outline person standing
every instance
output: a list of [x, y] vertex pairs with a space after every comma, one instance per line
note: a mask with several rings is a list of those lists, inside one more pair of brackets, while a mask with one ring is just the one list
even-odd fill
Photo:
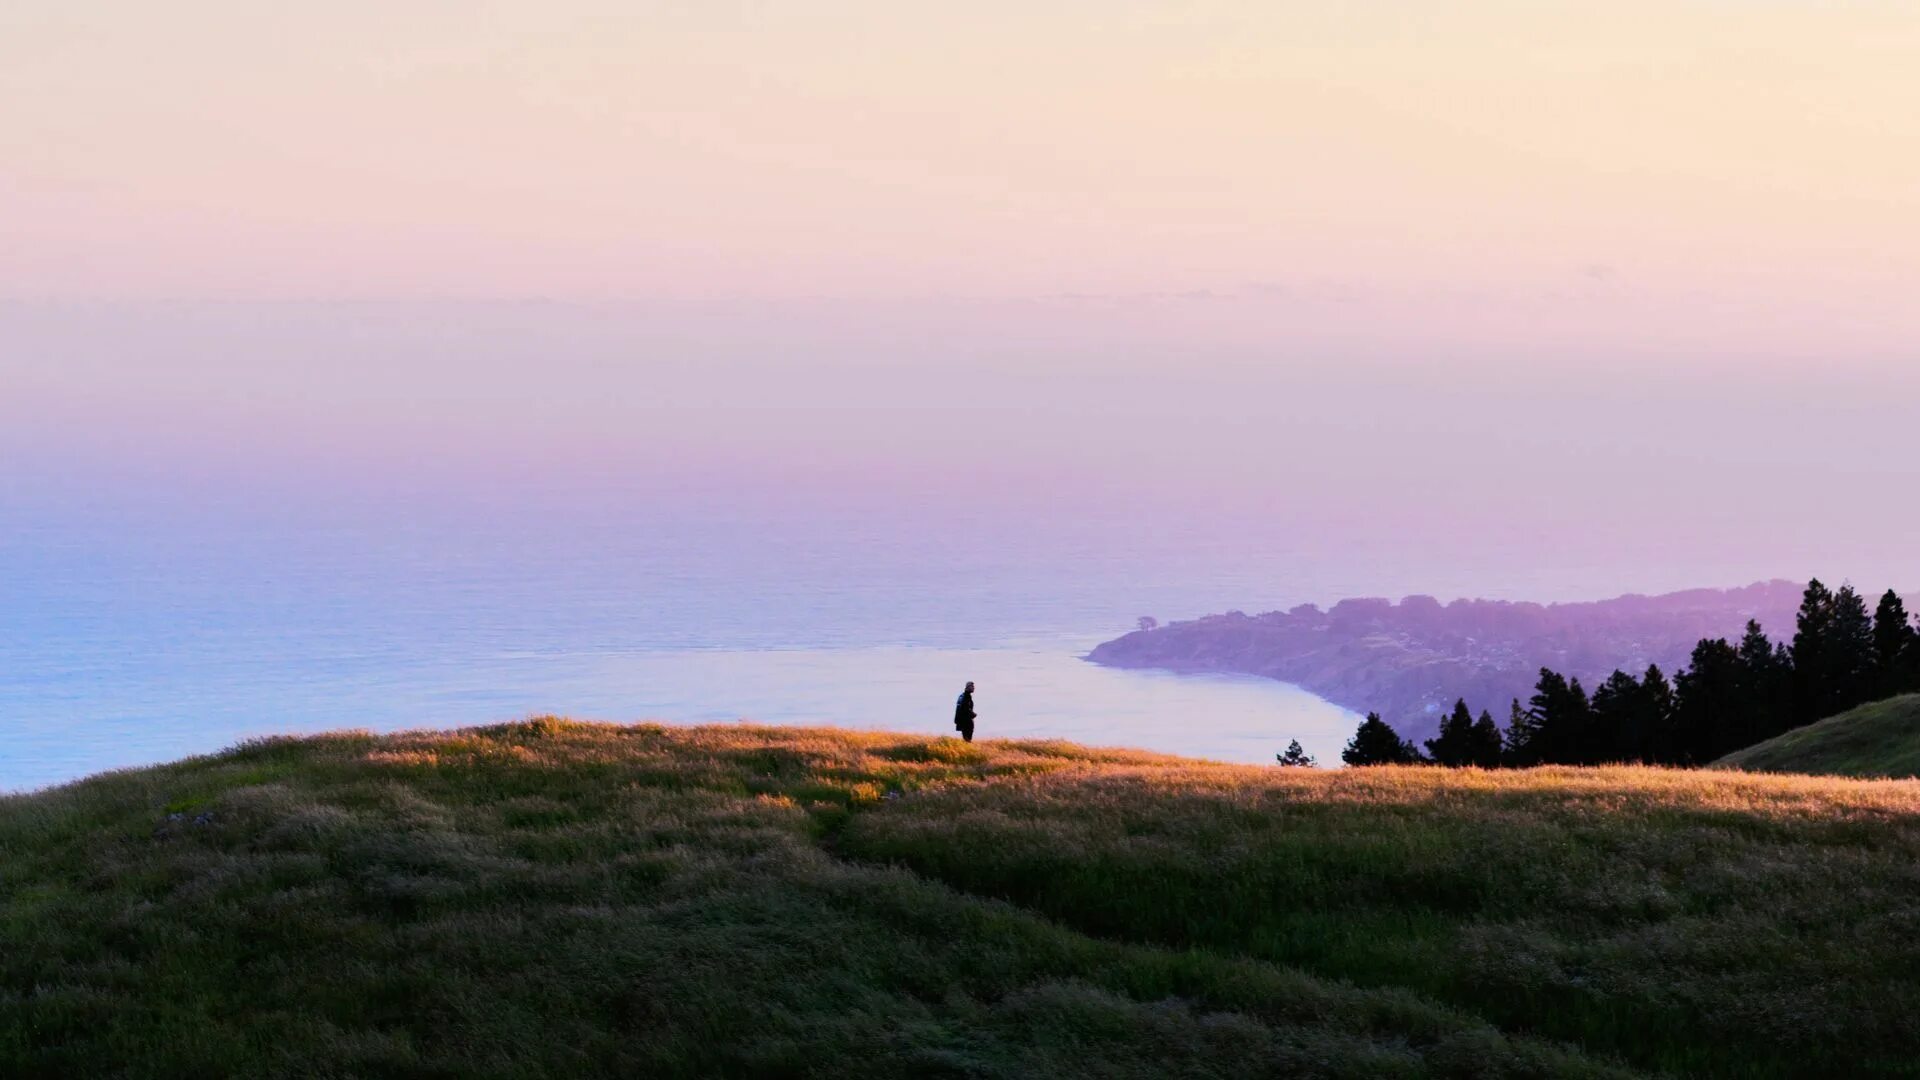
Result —
[[975, 684], [969, 680], [956, 703], [954, 725], [966, 742], [971, 742], [974, 734], [976, 713], [974, 708], [973, 699]]

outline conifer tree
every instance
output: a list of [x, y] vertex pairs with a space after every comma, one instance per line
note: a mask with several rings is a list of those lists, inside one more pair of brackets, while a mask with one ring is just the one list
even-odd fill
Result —
[[1895, 591], [1890, 589], [1881, 597], [1874, 616], [1873, 632], [1875, 647], [1875, 697], [1885, 697], [1917, 689], [1909, 665], [1914, 658], [1915, 643], [1920, 637], [1912, 625], [1902, 599]]
[[1671, 763], [1677, 760], [1674, 723], [1676, 695], [1672, 684], [1658, 665], [1650, 665], [1641, 679], [1642, 706], [1644, 710], [1645, 738], [1642, 749], [1643, 760], [1654, 763]]
[[[1903, 673], [1900, 683], [1900, 693], [1920, 692], [1920, 625], [1916, 625], [1914, 634], [1910, 637], [1898, 669]], [[1920, 624], [1920, 616], [1916, 616], [1916, 622]]]
[[1504, 735], [1503, 762], [1514, 767], [1528, 767], [1542, 763], [1539, 740], [1539, 726], [1535, 717], [1525, 709], [1517, 698], [1511, 701], [1508, 725]]
[[1834, 607], [1835, 671], [1834, 695], [1830, 715], [1852, 708], [1874, 698], [1877, 666], [1873, 619], [1862, 596], [1849, 583], [1835, 593]]
[[1796, 629], [1791, 648], [1795, 693], [1793, 724], [1797, 726], [1819, 719], [1829, 695], [1832, 644], [1833, 600], [1831, 593], [1818, 578], [1811, 580], [1804, 593], [1801, 605], [1796, 616]]
[[1787, 655], [1770, 641], [1757, 621], [1749, 620], [1737, 651], [1741, 667], [1741, 683], [1742, 713], [1730, 738], [1735, 744], [1728, 751], [1770, 738], [1788, 729], [1792, 724], [1792, 664]]
[[1448, 767], [1463, 767], [1474, 763], [1474, 719], [1464, 700], [1459, 699], [1451, 712], [1441, 723], [1437, 737], [1425, 741], [1428, 755], [1435, 764]]
[[1418, 751], [1411, 743], [1403, 739], [1375, 713], [1369, 713], [1357, 729], [1355, 734], [1342, 751], [1342, 761], [1351, 766], [1360, 766], [1394, 764], [1416, 764], [1422, 760]]
[[1744, 707], [1744, 673], [1737, 650], [1726, 639], [1701, 640], [1693, 652], [1689, 667], [1677, 676], [1674, 715], [1675, 752], [1672, 764], [1701, 765], [1737, 748]]
[[1642, 683], [1632, 675], [1616, 670], [1595, 689], [1590, 702], [1591, 721], [1585, 758], [1601, 762], [1644, 761], [1647, 736]]
[[1311, 768], [1317, 765], [1316, 760], [1305, 752], [1298, 740], [1294, 738], [1289, 744], [1284, 753], [1276, 755], [1278, 764], [1285, 767], [1300, 767]]
[[1597, 755], [1591, 746], [1591, 713], [1589, 700], [1577, 677], [1571, 680], [1549, 669], [1542, 668], [1535, 693], [1530, 700], [1527, 712], [1533, 723], [1531, 742], [1536, 760], [1545, 764], [1587, 764]]
[[1814, 578], [1807, 587], [1796, 620], [1796, 631], [1791, 652], [1795, 690], [1794, 727], [1837, 714], [1856, 703], [1852, 682], [1858, 673], [1854, 669], [1871, 654], [1871, 627], [1857, 594], [1849, 586], [1835, 593]]
[[1490, 769], [1499, 767], [1502, 763], [1503, 753], [1502, 735], [1490, 711], [1484, 710], [1473, 726], [1470, 738], [1470, 763], [1477, 767]]
[[1579, 679], [1575, 677], [1570, 679], [1563, 720], [1563, 739], [1572, 749], [1566, 756], [1572, 764], [1591, 764], [1598, 760], [1598, 752], [1593, 747], [1590, 700]]

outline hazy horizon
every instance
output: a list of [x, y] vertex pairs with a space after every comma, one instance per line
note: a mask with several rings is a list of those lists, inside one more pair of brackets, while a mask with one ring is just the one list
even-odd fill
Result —
[[1912, 403], [1920, 398], [1920, 366], [1880, 374], [1842, 365], [1794, 370], [1696, 364], [1602, 366], [1244, 347], [1210, 332], [1139, 334], [1101, 314], [1047, 312], [1046, 333], [1015, 334], [947, 312], [906, 322], [788, 307], [742, 321], [701, 309], [559, 304], [229, 304], [0, 306], [0, 332], [12, 345], [0, 415], [6, 498], [16, 520], [246, 527], [250, 523], [406, 520], [445, 529], [492, 513], [542, 514], [594, 528], [668, 510], [763, 530], [772, 544], [792, 522], [832, 543], [820, 526], [841, 519], [934, 542], [1097, 552], [1109, 536], [1172, 560], [1262, 550], [1359, 595], [1425, 592], [1552, 600], [1814, 575], [1913, 588], [1910, 537], [1920, 534], [1920, 504], [1896, 495], [1910, 473]]
[[[137, 8], [21, 0], [0, 11], [0, 706], [55, 736], [108, 715], [125, 730], [219, 714], [228, 731], [354, 721], [376, 700], [455, 710], [686, 708], [692, 716], [780, 701], [787, 668], [762, 661], [671, 692], [589, 680], [603, 650], [646, 672], [664, 650], [872, 649], [906, 671], [894, 648], [1042, 648], [1063, 658], [1134, 619], [1405, 594], [1556, 601], [1811, 577], [1914, 590], [1920, 501], [1911, 497], [1920, 368], [1920, 111], [1912, 108], [1920, 13], [1883, 3], [1298, 4], [993, 3], [940, 12], [875, 3], [346, 2], [305, 11], [212, 0]], [[1186, 709], [1228, 718], [1253, 698], [1194, 685]], [[816, 665], [827, 701], [842, 656]], [[900, 704], [868, 696], [875, 723]]]

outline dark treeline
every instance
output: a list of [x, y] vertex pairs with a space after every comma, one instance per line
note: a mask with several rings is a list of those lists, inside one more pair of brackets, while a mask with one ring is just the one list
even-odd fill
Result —
[[1897, 593], [1888, 590], [1872, 613], [1851, 585], [1832, 591], [1816, 579], [1805, 590], [1791, 644], [1772, 642], [1758, 622], [1749, 621], [1741, 640], [1706, 639], [1696, 645], [1687, 666], [1671, 679], [1655, 665], [1638, 675], [1617, 670], [1589, 693], [1578, 680], [1544, 668], [1528, 703], [1512, 702], [1504, 732], [1486, 710], [1476, 720], [1464, 700], [1457, 703], [1423, 753], [1371, 713], [1341, 755], [1348, 765], [1426, 763], [1450, 766], [1521, 767], [1544, 764], [1642, 763], [1699, 766], [1739, 749], [1874, 700], [1920, 690], [1920, 635]]

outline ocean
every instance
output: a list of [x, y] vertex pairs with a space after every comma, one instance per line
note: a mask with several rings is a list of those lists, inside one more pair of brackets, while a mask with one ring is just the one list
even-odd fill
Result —
[[831, 511], [745, 514], [658, 502], [578, 514], [501, 505], [449, 514], [277, 513], [270, 506], [209, 511], [218, 500], [133, 509], [67, 500], [59, 514], [15, 505], [0, 538], [0, 790], [36, 789], [106, 770], [208, 753], [255, 736], [343, 729], [451, 728], [547, 714], [620, 722], [820, 724], [947, 735], [954, 698], [967, 680], [978, 683], [979, 737], [1054, 737], [1244, 762], [1270, 762], [1292, 737], [1330, 764], [1358, 718], [1302, 690], [1270, 680], [1107, 670], [1080, 659], [1095, 643], [1131, 629], [1139, 616], [1178, 617], [1317, 594], [1268, 559], [1172, 555], [1145, 530], [1017, 527], [1003, 520], [931, 527]]

